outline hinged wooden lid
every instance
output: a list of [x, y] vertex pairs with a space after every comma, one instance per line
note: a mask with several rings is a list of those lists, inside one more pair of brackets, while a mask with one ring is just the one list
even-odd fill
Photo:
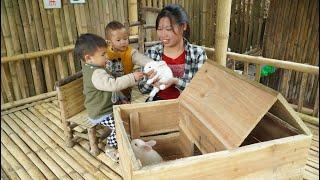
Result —
[[239, 147], [244, 140], [271, 107], [277, 101], [277, 92], [265, 87], [259, 83], [253, 82], [242, 77], [231, 70], [217, 64], [208, 60], [200, 69], [179, 97], [181, 104], [189, 109], [199, 120], [203, 122], [227, 149]]

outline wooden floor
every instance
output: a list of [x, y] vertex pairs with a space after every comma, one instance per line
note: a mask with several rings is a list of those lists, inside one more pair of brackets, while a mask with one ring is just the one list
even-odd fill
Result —
[[[119, 165], [109, 160], [102, 152], [98, 157], [94, 157], [87, 151], [88, 147], [88, 141], [83, 141], [71, 148], [67, 148], [64, 144], [63, 137], [63, 133], [59, 116], [59, 109], [56, 97], [51, 98], [1, 112], [1, 179], [121, 179]], [[305, 179], [319, 179], [319, 127], [307, 124], [314, 134], [307, 165], [304, 175]], [[133, 95], [135, 102], [143, 102], [146, 97], [142, 97], [135, 92]]]

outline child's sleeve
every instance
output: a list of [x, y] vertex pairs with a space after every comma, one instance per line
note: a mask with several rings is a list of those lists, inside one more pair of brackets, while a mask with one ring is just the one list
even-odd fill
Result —
[[115, 78], [102, 69], [98, 69], [93, 72], [93, 74], [91, 80], [95, 88], [102, 91], [108, 91], [112, 92], [115, 91], [119, 91], [135, 85], [136, 83], [134, 76], [132, 73], [116, 78]]
[[152, 59], [147, 56], [144, 55], [139, 52], [137, 51], [139, 50], [133, 49], [132, 50], [132, 60], [133, 64], [141, 66], [145, 66], [145, 64], [151, 61], [153, 61]]

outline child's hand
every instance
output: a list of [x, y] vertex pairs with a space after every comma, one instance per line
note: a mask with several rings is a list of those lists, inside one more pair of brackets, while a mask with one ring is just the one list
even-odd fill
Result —
[[156, 74], [157, 73], [153, 70], [152, 70], [147, 73], [144, 74], [148, 77], [146, 78], [150, 79], [153, 78]]
[[135, 80], [136, 81], [137, 81], [142, 78], [144, 74], [142, 73], [144, 72], [133, 72], [133, 73]]

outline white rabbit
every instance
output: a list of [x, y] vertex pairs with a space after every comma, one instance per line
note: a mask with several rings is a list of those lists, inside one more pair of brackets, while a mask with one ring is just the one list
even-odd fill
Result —
[[151, 71], [152, 70], [154, 70], [156, 74], [153, 78], [147, 80], [146, 84], [151, 84], [153, 83], [155, 79], [159, 78], [159, 81], [160, 85], [158, 89], [155, 85], [149, 95], [149, 101], [152, 101], [153, 97], [160, 91], [158, 90], [164, 90], [165, 88], [164, 82], [165, 84], [169, 79], [173, 78], [173, 74], [170, 68], [171, 67], [168, 67], [165, 61], [150, 61], [152, 62], [148, 62], [144, 67], [144, 73], [147, 73]]
[[152, 148], [156, 143], [156, 141], [152, 140], [145, 142], [143, 140], [139, 139], [135, 139], [131, 141], [131, 145], [134, 152], [136, 156], [141, 162], [141, 163], [143, 166], [153, 164], [155, 164], [159, 163], [163, 161], [162, 157], [154, 150]]

